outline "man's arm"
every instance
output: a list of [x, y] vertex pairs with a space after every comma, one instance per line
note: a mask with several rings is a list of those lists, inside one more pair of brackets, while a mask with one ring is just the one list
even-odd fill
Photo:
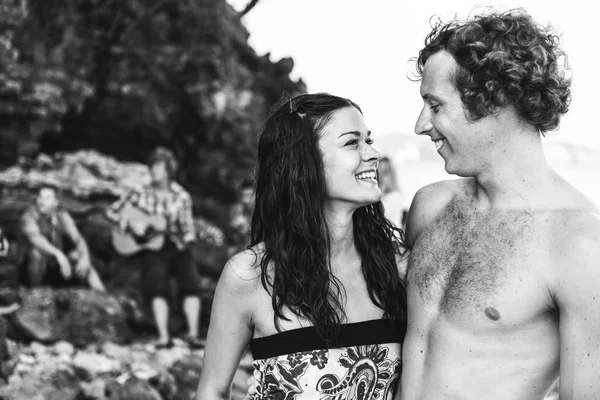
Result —
[[[85, 240], [79, 231], [74, 221], [69, 213], [62, 209], [59, 213], [59, 218], [61, 218], [61, 222], [65, 231], [65, 232], [72, 241], [75, 246], [76, 250], [78, 254], [78, 266], [86, 270], [91, 267], [91, 263], [89, 249]], [[79, 272], [85, 272], [84, 270]]]
[[19, 218], [19, 226], [22, 233], [32, 246], [44, 254], [54, 257], [59, 264], [61, 273], [67, 280], [72, 274], [72, 268], [68, 259], [61, 249], [55, 246], [44, 236], [40, 230], [36, 220], [30, 208]]
[[137, 192], [129, 191], [124, 194], [116, 201], [107, 208], [105, 215], [108, 220], [118, 225], [120, 229], [124, 231], [127, 227], [129, 222], [122, 214], [123, 209], [128, 206], [134, 204], [138, 196]]
[[181, 228], [184, 243], [188, 243], [194, 241], [196, 237], [196, 234], [193, 216], [192, 207], [192, 200], [190, 195], [186, 193], [182, 199], [182, 204], [179, 211], [178, 216], [178, 222]]
[[559, 307], [560, 335], [560, 400], [591, 400], [600, 398], [600, 381], [599, 377], [600, 365], [600, 219], [595, 218], [575, 222], [570, 230], [572, 235], [563, 242], [555, 269], [557, 280], [555, 299]]

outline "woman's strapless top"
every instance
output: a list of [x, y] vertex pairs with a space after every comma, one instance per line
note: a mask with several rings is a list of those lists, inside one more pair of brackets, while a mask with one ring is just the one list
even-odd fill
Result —
[[366, 400], [391, 400], [401, 372], [401, 345], [405, 332], [405, 325], [399, 321], [380, 319], [342, 325], [337, 339], [328, 345], [319, 337], [314, 327], [301, 328], [282, 332], [269, 336], [250, 340], [250, 346], [254, 359], [253, 363], [256, 393], [254, 400], [272, 399], [277, 400], [343, 400], [347, 399]]

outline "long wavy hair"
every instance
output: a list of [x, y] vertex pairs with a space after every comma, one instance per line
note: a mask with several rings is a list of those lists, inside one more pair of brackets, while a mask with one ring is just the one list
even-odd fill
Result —
[[445, 23], [439, 20], [435, 24], [417, 58], [417, 77], [422, 76], [424, 66], [429, 57], [442, 50], [449, 52], [455, 60], [459, 67], [452, 78], [472, 121], [493, 114], [499, 108], [511, 105], [519, 112], [522, 118], [543, 133], [557, 128], [561, 118], [568, 110], [571, 99], [569, 69], [566, 55], [559, 45], [559, 37], [552, 33], [551, 27], [540, 26], [522, 8], [502, 12], [492, 12], [486, 15], [476, 15], [465, 21], [455, 20]]
[[[258, 163], [255, 175], [255, 205], [252, 217], [251, 248], [264, 243], [264, 250], [259, 257], [262, 285], [271, 294], [275, 327], [280, 331], [280, 320], [288, 320], [283, 311], [285, 306], [298, 316], [306, 318], [314, 325], [319, 335], [326, 340], [333, 338], [346, 317], [341, 300], [345, 292], [343, 286], [332, 274], [330, 268], [330, 254], [331, 240], [324, 211], [327, 189], [322, 154], [318, 145], [321, 132], [336, 111], [351, 106], [362, 112], [353, 101], [324, 93], [298, 95], [275, 107], [265, 124], [260, 136], [258, 148]], [[403, 233], [385, 218], [381, 202], [358, 208], [353, 215], [354, 241], [362, 260], [362, 270], [371, 300], [384, 311], [384, 317], [405, 321], [406, 298], [404, 285], [398, 275], [396, 257], [404, 254]]]

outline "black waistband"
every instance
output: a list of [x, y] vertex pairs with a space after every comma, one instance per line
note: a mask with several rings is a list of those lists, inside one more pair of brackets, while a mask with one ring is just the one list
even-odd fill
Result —
[[256, 339], [250, 340], [250, 348], [255, 359], [264, 359], [292, 353], [321, 349], [346, 347], [373, 344], [394, 343], [402, 343], [405, 332], [405, 324], [400, 321], [385, 319], [371, 320], [356, 323], [344, 324], [340, 327], [339, 335], [332, 341], [327, 343], [318, 335], [314, 327], [299, 328]]

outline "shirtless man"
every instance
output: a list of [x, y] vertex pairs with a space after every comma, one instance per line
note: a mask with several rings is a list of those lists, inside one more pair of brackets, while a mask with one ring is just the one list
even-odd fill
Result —
[[415, 125], [416, 134], [430, 137], [444, 161], [446, 171], [462, 178], [428, 185], [417, 192], [410, 209], [406, 231], [407, 243], [412, 249], [407, 272], [408, 298], [408, 329], [403, 348], [402, 388], [397, 400], [485, 399], [524, 400], [542, 399], [560, 376], [560, 400], [600, 399], [600, 219], [597, 207], [551, 169], [544, 156], [541, 139], [545, 132], [556, 128], [569, 103], [569, 81], [562, 75], [556, 38], [520, 10], [505, 13], [495, 13], [435, 27], [419, 55], [420, 92], [425, 104]]

